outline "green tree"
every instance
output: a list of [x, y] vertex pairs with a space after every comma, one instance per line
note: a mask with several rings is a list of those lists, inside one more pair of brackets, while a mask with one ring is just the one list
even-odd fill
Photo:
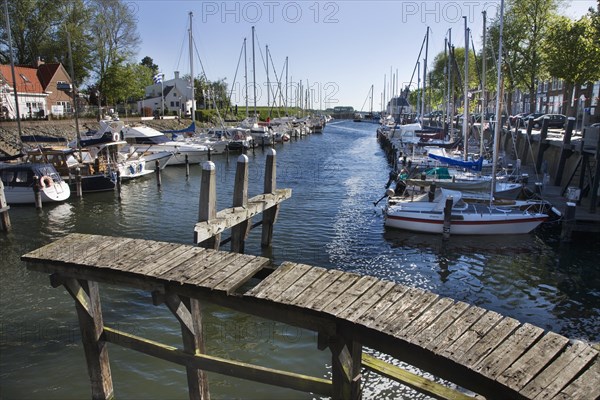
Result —
[[[585, 84], [600, 79], [600, 43], [596, 39], [597, 31], [593, 25], [592, 16], [588, 14], [576, 21], [561, 16], [555, 18], [544, 42], [544, 48], [545, 52], [544, 63], [551, 76], [561, 79], [565, 82], [565, 99], [571, 99], [575, 86]], [[571, 102], [567, 101], [566, 115], [572, 115]]]
[[148, 67], [152, 72], [154, 74], [158, 73], [159, 69], [158, 65], [154, 64], [154, 62], [152, 58], [148, 56], [145, 56], [141, 61], [140, 65]]
[[[91, 6], [94, 10], [94, 15], [92, 19], [90, 28], [93, 39], [94, 56], [93, 71], [97, 80], [97, 85], [103, 98], [110, 99], [120, 98], [117, 93], [108, 93], [107, 90], [117, 90], [117, 79], [115, 75], [119, 70], [119, 64], [131, 59], [136, 52], [141, 40], [137, 31], [136, 19], [131, 8], [122, 0], [90, 0]], [[110, 71], [110, 79], [114, 82], [106, 82]]]

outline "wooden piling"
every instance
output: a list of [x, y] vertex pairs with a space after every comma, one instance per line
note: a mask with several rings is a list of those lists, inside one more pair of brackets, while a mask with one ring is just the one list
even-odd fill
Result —
[[357, 400], [361, 398], [362, 394], [361, 385], [362, 377], [361, 372], [362, 346], [357, 341], [346, 339], [340, 335], [330, 339], [330, 347], [332, 354], [332, 388], [333, 392], [332, 399], [340, 399]]
[[162, 184], [161, 175], [160, 165], [159, 160], [155, 160], [155, 173], [156, 177], [157, 187], [160, 188]]
[[119, 170], [117, 170], [116, 175], [116, 188], [118, 200], [121, 200], [121, 183], [122, 185], [121, 175]]
[[563, 174], [567, 159], [573, 154], [571, 147], [571, 138], [574, 126], [576, 121], [574, 117], [569, 117], [567, 122], [567, 126], [564, 135], [563, 141], [563, 145], [560, 153], [560, 157], [556, 175], [554, 183], [555, 186], [560, 186], [562, 181]]
[[453, 198], [452, 196], [448, 196], [445, 201], [444, 214], [443, 235], [443, 239], [446, 240], [450, 238], [451, 222], [451, 217], [453, 202]]
[[33, 187], [34, 195], [34, 200], [36, 209], [42, 209], [42, 205], [41, 190], [39, 177], [35, 176], [34, 177], [34, 183]]
[[186, 181], [189, 178], [190, 174], [190, 167], [188, 155], [186, 153], [185, 158], [185, 165], [186, 177]]
[[76, 195], [79, 199], [83, 197], [82, 186], [82, 181], [81, 170], [78, 166], [75, 170], [75, 179], [76, 191]]
[[428, 201], [432, 203], [435, 197], [436, 186], [435, 182], [431, 184], [429, 189], [430, 189], [428, 193]]
[[[522, 165], [526, 165], [529, 151], [530, 151], [530, 146], [532, 138], [532, 134], [533, 124], [532, 120], [530, 118], [530, 122], [527, 127], [525, 141], [524, 145], [522, 146], [522, 150], [520, 158], [522, 163]], [[517, 149], [519, 148], [517, 145]]]
[[[214, 163], [210, 161], [205, 161], [202, 166], [201, 188], [200, 192], [199, 209], [198, 222], [208, 221], [216, 217], [216, 168]], [[219, 248], [221, 234], [219, 233], [200, 243], [202, 247], [218, 250]]]
[[566, 202], [566, 209], [564, 214], [563, 219], [561, 230], [561, 242], [571, 242], [573, 229], [575, 225], [576, 220], [575, 219], [576, 207], [576, 203], [572, 202]]
[[547, 139], [547, 135], [549, 124], [549, 117], [544, 117], [542, 123], [542, 127], [540, 133], [540, 138], [536, 160], [536, 171], [540, 171], [542, 167], [543, 159], [544, 152], [548, 149], [549, 145]]
[[[248, 157], [245, 155], [240, 155], [237, 160], [237, 166], [234, 187], [232, 207], [246, 207], [248, 198]], [[231, 228], [231, 252], [244, 253], [244, 249], [245, 241], [248, 235], [251, 220], [245, 220]]]
[[10, 230], [11, 226], [9, 214], [8, 212], [10, 208], [7, 204], [5, 197], [4, 191], [4, 187], [2, 181], [0, 180], [0, 226], [3, 231], [7, 232]]
[[211, 148], [212, 147], [208, 146], [207, 157], [208, 155], [208, 161], [211, 161]]
[[[270, 148], [267, 154], [266, 160], [264, 182], [264, 194], [276, 192], [276, 151], [272, 148]], [[273, 233], [273, 226], [276, 220], [279, 208], [279, 204], [263, 212], [262, 235], [261, 245], [263, 248], [271, 246]]]

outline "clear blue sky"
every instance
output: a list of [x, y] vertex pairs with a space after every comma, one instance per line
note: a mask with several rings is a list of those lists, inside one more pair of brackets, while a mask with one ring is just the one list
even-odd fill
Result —
[[[128, 3], [138, 19], [138, 29], [142, 42], [136, 62], [145, 56], [150, 56], [169, 80], [177, 69], [182, 75], [190, 73], [187, 35], [188, 27], [188, 12], [193, 11], [193, 28], [196, 53], [194, 59], [194, 75], [201, 73], [200, 60], [210, 81], [225, 78], [231, 89], [244, 37], [247, 38], [248, 82], [252, 82], [252, 50], [251, 27], [255, 26], [256, 81], [260, 88], [257, 95], [259, 105], [266, 105], [267, 101], [265, 68], [259, 50], [265, 55], [265, 45], [268, 45], [277, 74], [281, 76], [286, 56], [289, 60], [288, 76], [296, 83], [300, 80], [313, 91], [313, 107], [333, 107], [339, 105], [350, 105], [359, 110], [369, 111], [370, 106], [368, 98], [370, 87], [374, 85], [373, 108], [380, 110], [385, 74], [389, 87], [390, 73], [398, 73], [400, 88], [409, 83], [428, 25], [430, 29], [428, 63], [430, 67], [435, 55], [443, 51], [445, 38], [451, 27], [453, 43], [458, 47], [464, 47], [464, 15], [472, 34], [476, 49], [481, 50], [482, 11], [487, 10], [488, 24], [499, 8], [500, 0], [476, 1], [365, 1], [194, 1], [142, 0]], [[596, 4], [595, 0], [565, 1], [562, 13], [571, 17], [579, 17]], [[244, 65], [242, 59], [236, 80], [233, 102], [243, 106]], [[269, 65], [270, 82], [275, 81], [272, 65]], [[250, 103], [252, 106], [252, 92], [250, 88]]]

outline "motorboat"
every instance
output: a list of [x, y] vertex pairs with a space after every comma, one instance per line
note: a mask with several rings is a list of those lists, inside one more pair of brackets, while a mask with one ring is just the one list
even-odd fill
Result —
[[4, 188], [5, 197], [8, 204], [35, 204], [35, 186], [38, 186], [41, 196], [41, 201], [44, 203], [61, 202], [67, 200], [70, 196], [71, 192], [69, 186], [60, 176], [52, 164], [46, 163], [0, 163], [0, 175]]

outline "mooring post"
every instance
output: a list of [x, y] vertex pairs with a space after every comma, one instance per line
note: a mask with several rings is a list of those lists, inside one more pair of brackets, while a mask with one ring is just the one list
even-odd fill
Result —
[[532, 119], [530, 119], [530, 122], [527, 127], [525, 140], [521, 153], [521, 155], [520, 159], [522, 160], [522, 165], [526, 165], [531, 142], [533, 125]]
[[436, 185], [434, 181], [430, 186], [428, 194], [428, 201], [432, 203], [435, 197]]
[[565, 215], [564, 215], [562, 224], [561, 233], [561, 242], [571, 242], [573, 229], [575, 224], [576, 203], [572, 202], [567, 202], [566, 205]]
[[[232, 207], [246, 207], [248, 196], [248, 157], [242, 154], [238, 158], [235, 178]], [[244, 246], [249, 232], [250, 220], [246, 220], [232, 227], [231, 232], [231, 252], [244, 253]]]
[[543, 161], [543, 155], [549, 145], [547, 142], [547, 135], [549, 124], [549, 117], [544, 117], [542, 123], [542, 127], [540, 132], [540, 136], [537, 155], [536, 162], [536, 169], [537, 171], [541, 170], [542, 165]]
[[450, 238], [451, 222], [451, 216], [453, 204], [453, 198], [452, 196], [448, 196], [445, 201], [444, 213], [443, 234], [443, 239], [446, 240]]
[[[278, 204], [273, 207], [263, 212], [262, 227], [262, 236], [261, 245], [263, 248], [271, 246], [273, 233], [273, 227], [279, 210], [279, 206]], [[272, 148], [270, 148], [267, 153], [265, 169], [264, 184], [264, 193], [274, 193], [276, 189], [276, 151]]]
[[39, 177], [35, 176], [34, 177], [34, 183], [33, 187], [34, 195], [34, 200], [36, 209], [42, 209], [42, 205], [41, 190]]
[[156, 177], [157, 187], [160, 188], [162, 184], [161, 175], [160, 165], [159, 160], [155, 160], [155, 173]]
[[341, 336], [331, 337], [329, 346], [332, 353], [332, 398], [336, 400], [357, 400], [362, 398], [362, 391], [361, 387], [362, 379], [361, 371], [362, 353], [362, 345], [355, 340], [347, 339]]
[[226, 161], [228, 164], [229, 162], [229, 147], [228, 143], [225, 147]]
[[117, 168], [116, 177], [116, 187], [117, 195], [119, 202], [121, 199], [121, 182], [122, 184], [121, 178], [121, 174], [119, 170]]
[[5, 197], [4, 191], [4, 187], [2, 182], [0, 179], [0, 221], [1, 227], [3, 231], [8, 232], [11, 227], [10, 218], [8, 212], [10, 208], [7, 204]]
[[76, 192], [76, 196], [79, 198], [83, 197], [82, 186], [82, 179], [80, 166], [75, 169], [75, 176]]
[[185, 158], [185, 171], [186, 181], [189, 178], [190, 174], [190, 167], [188, 155], [186, 153]]
[[563, 141], [563, 145], [560, 153], [560, 157], [556, 175], [554, 183], [555, 186], [560, 186], [562, 179], [567, 159], [571, 156], [573, 152], [570, 145], [571, 143], [571, 138], [574, 126], [576, 121], [574, 117], [569, 117], [567, 122], [567, 126], [564, 135]]
[[208, 158], [208, 161], [211, 161], [211, 148], [212, 147], [208, 146], [208, 150], [207, 154]]
[[108, 353], [108, 347], [102, 337], [104, 328], [98, 284], [92, 281], [78, 280], [70, 278], [58, 278], [53, 275], [51, 281], [55, 287], [58, 283], [62, 284], [75, 301], [81, 335], [88, 371], [90, 378], [92, 394], [92, 399], [97, 400], [114, 398], [114, 392]]
[[[198, 222], [210, 221], [216, 217], [216, 169], [215, 164], [211, 161], [207, 161], [202, 164], [201, 188], [200, 192], [199, 209]], [[202, 247], [218, 250], [219, 249], [221, 233], [214, 236], [200, 243]]]

